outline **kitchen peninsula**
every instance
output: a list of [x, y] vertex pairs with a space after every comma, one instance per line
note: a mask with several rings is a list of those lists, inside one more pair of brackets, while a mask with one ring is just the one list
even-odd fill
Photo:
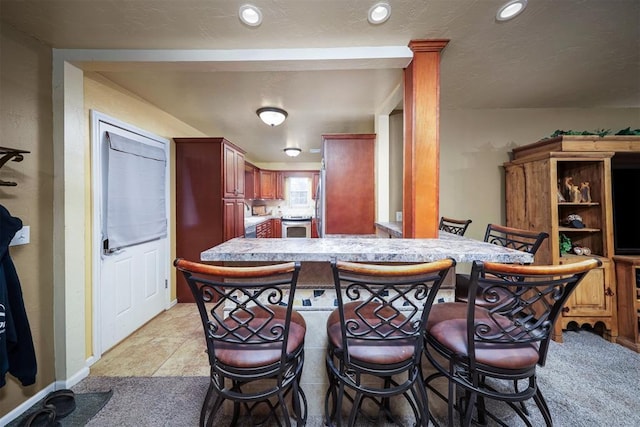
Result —
[[[427, 262], [449, 257], [459, 262], [470, 262], [477, 260], [513, 263], [529, 263], [533, 261], [532, 256], [527, 253], [440, 231], [439, 238], [431, 239], [372, 238], [366, 237], [263, 239], [234, 238], [201, 253], [201, 260], [207, 262], [222, 262], [226, 265], [239, 266], [291, 261], [302, 261], [302, 266], [294, 299], [294, 308], [303, 315], [307, 324], [307, 331], [305, 339], [305, 364], [300, 385], [308, 397], [309, 416], [321, 416], [323, 412], [324, 398], [327, 387], [327, 378], [325, 370], [326, 335], [325, 328], [327, 318], [336, 305], [336, 301], [330, 261], [335, 258], [340, 260], [379, 263]], [[443, 284], [435, 302], [452, 301], [454, 296], [453, 281], [447, 287]]]

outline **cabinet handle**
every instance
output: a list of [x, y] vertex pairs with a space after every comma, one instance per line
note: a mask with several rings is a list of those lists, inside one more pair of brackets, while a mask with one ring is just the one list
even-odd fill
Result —
[[614, 292], [610, 289], [612, 288], [608, 287], [607, 288], [605, 291], [605, 295], [608, 296], [613, 296], [614, 294]]
[[566, 306], [564, 307], [563, 307], [561, 311], [564, 313], [568, 313], [570, 312], [570, 308]]

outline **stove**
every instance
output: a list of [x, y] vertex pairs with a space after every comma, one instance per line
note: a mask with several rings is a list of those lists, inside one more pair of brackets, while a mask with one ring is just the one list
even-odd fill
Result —
[[282, 217], [282, 238], [311, 238], [312, 217], [308, 215], [290, 215]]
[[286, 221], [311, 221], [311, 219], [312, 219], [310, 215], [290, 215], [286, 216], [282, 216], [281, 220]]

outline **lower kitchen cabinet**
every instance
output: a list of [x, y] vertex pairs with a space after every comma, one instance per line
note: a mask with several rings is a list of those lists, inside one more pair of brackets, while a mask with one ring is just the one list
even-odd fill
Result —
[[271, 218], [271, 228], [272, 232], [271, 237], [276, 238], [282, 238], [282, 224], [281, 219], [277, 218], [273, 218], [272, 220]]
[[244, 236], [244, 210], [245, 206], [243, 200], [231, 199], [223, 199], [223, 213], [224, 235], [224, 241], [237, 237]]
[[270, 238], [272, 235], [272, 229], [271, 220], [265, 220], [265, 221], [258, 224], [256, 228], [257, 236], [257, 238]]

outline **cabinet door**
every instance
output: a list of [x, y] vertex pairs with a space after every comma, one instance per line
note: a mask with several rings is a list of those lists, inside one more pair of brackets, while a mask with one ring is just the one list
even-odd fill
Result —
[[237, 237], [244, 236], [244, 206], [242, 201], [233, 199], [225, 199], [223, 202], [223, 233], [224, 241]]
[[243, 237], [245, 232], [244, 221], [244, 208], [245, 208], [243, 200], [236, 200], [235, 205], [234, 231], [234, 237]]
[[260, 170], [260, 187], [261, 191], [260, 191], [262, 199], [275, 199], [275, 171], [270, 171]]
[[[563, 316], [568, 317], [606, 317], [612, 315], [612, 308], [615, 287], [612, 283], [611, 278], [612, 271], [611, 262], [605, 258], [600, 258], [603, 263], [602, 267], [590, 271], [579, 284], [575, 291], [569, 298], [563, 309]], [[579, 261], [585, 258], [576, 256], [574, 257], [565, 257], [561, 258], [561, 264], [565, 264]]]
[[238, 193], [237, 186], [238, 185], [237, 178], [237, 151], [231, 147], [224, 145], [223, 150], [224, 153], [223, 158], [223, 177], [224, 181], [223, 186], [223, 197], [228, 198], [232, 198], [237, 197]]
[[318, 220], [315, 218], [312, 219], [311, 238], [319, 238], [318, 229]]
[[284, 200], [284, 176], [283, 172], [276, 172], [275, 182], [276, 190], [275, 198], [279, 200]]
[[245, 198], [245, 172], [244, 174], [245, 166], [245, 158], [243, 154], [239, 152], [237, 152], [234, 160], [235, 164], [235, 169], [236, 191], [236, 197], [241, 198]]
[[281, 220], [279, 219], [275, 219], [275, 218], [271, 220], [272, 237], [275, 238], [281, 238], [282, 236], [282, 229]]

